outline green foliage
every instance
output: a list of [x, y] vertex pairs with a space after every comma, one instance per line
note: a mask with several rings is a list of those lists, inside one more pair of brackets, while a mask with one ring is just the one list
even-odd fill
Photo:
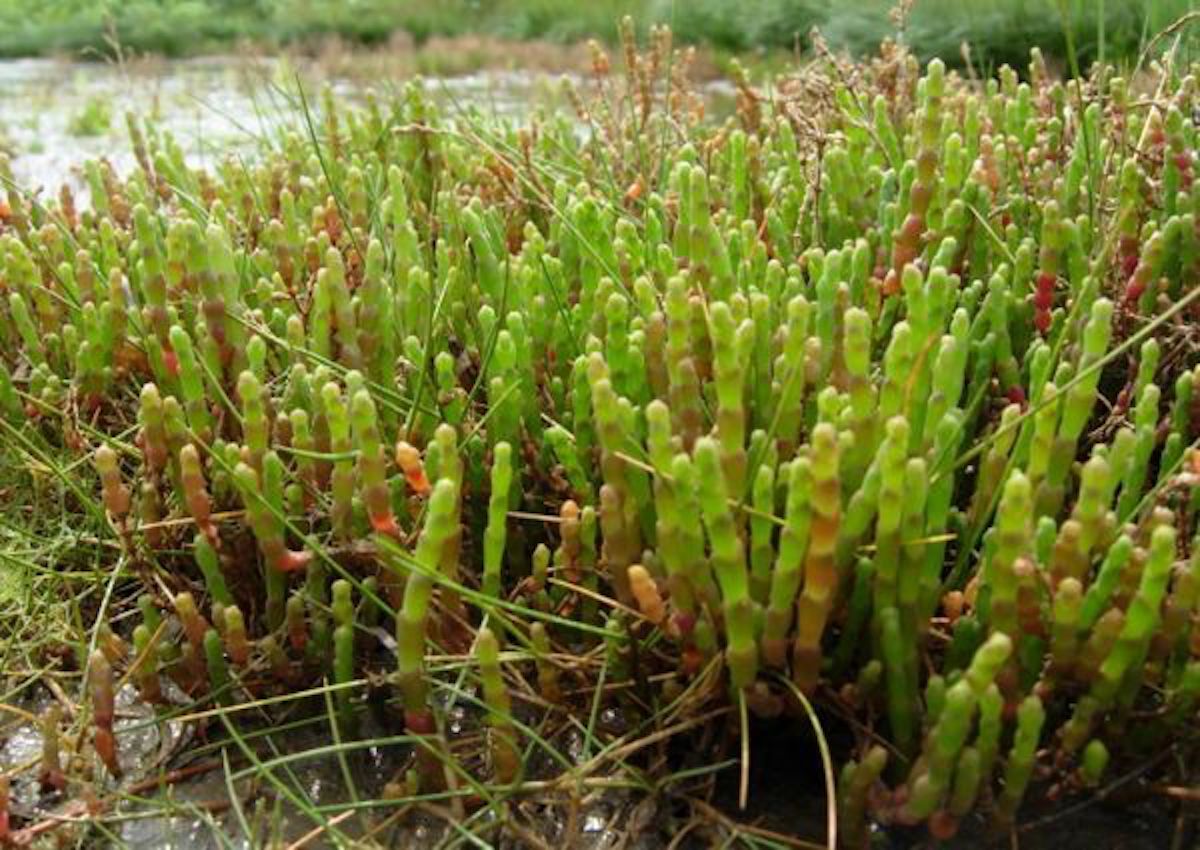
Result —
[[[533, 746], [560, 755], [541, 737], [561, 713], [585, 718], [618, 704], [636, 728], [740, 710], [778, 716], [794, 698], [837, 693], [842, 710], [886, 737], [894, 757], [847, 743], [838, 753], [845, 835], [865, 838], [870, 816], [951, 834], [983, 799], [1003, 824], [1041, 777], [1080, 788], [1195, 722], [1198, 587], [1195, 364], [1177, 336], [1198, 302], [1200, 188], [1193, 159], [1195, 76], [1170, 75], [1134, 109], [1123, 80], [1057, 82], [1035, 53], [1025, 83], [1009, 68], [983, 86], [901, 52], [902, 83], [891, 66], [859, 65], [854, 98], [837, 69], [813, 65], [823, 96], [779, 104], [744, 93], [739, 111], [720, 127], [703, 122], [686, 81], [607, 72], [579, 106], [604, 127], [547, 115], [534, 132], [443, 116], [417, 85], [356, 110], [323, 92], [321, 114], [253, 159], [202, 172], [186, 165], [169, 135], [149, 126], [129, 177], [90, 163], [91, 210], [9, 193], [0, 335], [6, 393], [5, 450], [63, 484], [61, 524], [90, 523], [78, 542], [94, 572], [87, 609], [96, 751], [115, 774], [114, 675], [157, 703], [166, 675], [185, 693], [226, 707], [261, 693], [293, 695], [328, 681], [337, 735], [354, 737], [365, 687], [416, 748], [411, 782], [430, 795], [461, 779], [516, 794]], [[443, 734], [447, 698], [474, 706], [490, 740], [469, 754]], [[664, 35], [640, 54], [627, 24], [625, 48], [640, 68], [668, 74]], [[37, 487], [13, 488], [20, 516], [36, 514]]]
[[[33, 2], [26, 0], [0, 1], [0, 55], [12, 56], [61, 52], [107, 55], [117, 43], [128, 50], [187, 56], [246, 39], [279, 46], [333, 35], [360, 44], [385, 43], [396, 30], [408, 33], [419, 43], [435, 37], [479, 34], [511, 39], [574, 42], [594, 38], [616, 43], [620, 17], [629, 13], [644, 24], [670, 24], [680, 40], [708, 44], [733, 52], [761, 48], [791, 50], [797, 43], [807, 46], [811, 29], [818, 27], [829, 46], [860, 56], [872, 54], [883, 40], [897, 34], [889, 15], [892, 0], [870, 0], [854, 4], [824, 0], [752, 0], [737, 4], [716, 0], [604, 0], [588, 3], [565, 3], [560, 0], [448, 0], [437, 4], [414, 0], [358, 0], [352, 3], [317, 3], [310, 0], [165, 0]], [[1140, 0], [1100, 3], [1089, 0], [990, 0], [968, 3], [947, 0], [922, 0], [915, 4], [900, 36], [922, 60], [939, 57], [956, 66], [962, 62], [961, 45], [969, 42], [976, 67], [986, 69], [1022, 63], [1033, 45], [1066, 62], [1072, 48], [1082, 69], [1095, 60], [1133, 59], [1147, 39], [1193, 8], [1187, 0]]]
[[96, 97], [87, 100], [79, 110], [68, 121], [67, 132], [74, 136], [102, 136], [109, 132], [112, 122], [111, 105], [104, 99]]

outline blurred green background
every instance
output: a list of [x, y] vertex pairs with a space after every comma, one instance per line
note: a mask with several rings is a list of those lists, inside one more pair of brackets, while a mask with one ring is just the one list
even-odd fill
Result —
[[[887, 14], [893, 0], [609, 0], [343, 0], [0, 0], [0, 55], [15, 56], [57, 53], [109, 54], [114, 39], [127, 48], [175, 56], [218, 51], [244, 40], [271, 46], [302, 43], [333, 35], [354, 43], [379, 44], [400, 30], [408, 33], [419, 43], [433, 36], [483, 35], [568, 42], [593, 37], [612, 40], [621, 15], [632, 14], [643, 29], [653, 22], [670, 22], [680, 40], [711, 45], [721, 51], [784, 50], [803, 43], [811, 27], [818, 26], [831, 46], [860, 55], [869, 53], [894, 30]], [[937, 55], [954, 64], [961, 63], [960, 44], [970, 42], [975, 60], [986, 68], [1006, 62], [1023, 66], [1031, 46], [1038, 45], [1050, 56], [1066, 58], [1070, 43], [1082, 68], [1099, 57], [1118, 62], [1136, 55], [1149, 38], [1198, 5], [1196, 0], [915, 0], [904, 39], [922, 59]], [[1195, 23], [1180, 30], [1188, 51], [1195, 54]]]

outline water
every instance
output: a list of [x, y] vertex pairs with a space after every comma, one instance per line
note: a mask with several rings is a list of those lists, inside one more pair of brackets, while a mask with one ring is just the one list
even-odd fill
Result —
[[[357, 735], [339, 756], [330, 751], [336, 737], [320, 700], [292, 706], [267, 718], [248, 711], [237, 715], [238, 741], [232, 740], [220, 719], [156, 720], [154, 708], [142, 702], [131, 685], [117, 693], [115, 730], [122, 776], [113, 780], [95, 762], [88, 745], [91, 729], [84, 730], [84, 747], [77, 747], [65, 723], [60, 750], [70, 782], [65, 795], [39, 785], [43, 735], [38, 724], [17, 719], [0, 728], [0, 769], [13, 775], [10, 810], [15, 830], [81, 814], [80, 778], [93, 777], [95, 797], [103, 803], [99, 830], [87, 834], [98, 846], [114, 835], [131, 850], [252, 850], [274, 841], [283, 847], [303, 839], [305, 848], [369, 846], [368, 836], [380, 845], [433, 850], [455, 836], [446, 818], [454, 809], [444, 798], [426, 807], [388, 803], [413, 763], [414, 748], [402, 738], [398, 711], [381, 705], [365, 706], [357, 714]], [[649, 850], [663, 846], [652, 828], [637, 842], [621, 844], [631, 824], [660, 820], [656, 800], [619, 787], [588, 790], [568, 817], [565, 793], [551, 791], [517, 802], [530, 829], [548, 844], [567, 842], [570, 823], [576, 850], [604, 850], [620, 846]], [[443, 705], [448, 742], [458, 758], [478, 769], [483, 762], [483, 714], [476, 705]], [[552, 743], [577, 766], [591, 759], [574, 727], [569, 727]], [[55, 700], [48, 691], [37, 688], [14, 707], [24, 716], [41, 717]], [[536, 756], [529, 761], [527, 780], [552, 779], [563, 770], [560, 761]], [[464, 812], [482, 834], [491, 834], [496, 814], [468, 803]], [[168, 702], [185, 708], [186, 697], [164, 679]], [[64, 839], [77, 837], [79, 827], [67, 825], [50, 830]], [[629, 731], [621, 721], [608, 717], [614, 736]], [[354, 811], [355, 801], [370, 801]]]
[[[297, 81], [302, 82], [311, 110], [317, 111], [318, 92], [325, 83], [331, 86], [341, 102], [359, 102], [368, 88], [362, 80], [325, 72], [319, 67], [298, 68], [287, 60], [233, 57], [209, 57], [184, 60], [142, 60], [126, 65], [34, 59], [0, 61], [0, 147], [10, 156], [15, 179], [23, 188], [46, 197], [55, 196], [64, 181], [77, 190], [82, 188], [80, 165], [89, 158], [106, 157], [120, 175], [135, 165], [127, 137], [125, 114], [130, 111], [153, 119], [157, 126], [174, 134], [192, 165], [210, 168], [228, 156], [252, 156], [263, 140], [274, 137], [281, 128], [304, 128]], [[557, 78], [542, 74], [514, 72], [487, 72], [457, 77], [422, 80], [422, 84], [451, 110], [473, 107], [504, 117], [520, 117], [534, 105], [554, 99], [560, 89]], [[370, 87], [382, 92], [401, 88], [410, 78], [399, 74], [371, 79]]]
[[[116, 781], [97, 768], [95, 793], [105, 804], [106, 829], [131, 848], [187, 848], [191, 850], [262, 846], [248, 837], [240, 825], [242, 815], [269, 814], [277, 800], [281, 811], [279, 839], [296, 842], [316, 824], [300, 807], [335, 807], [346, 804], [356, 794], [365, 799], [378, 798], [412, 755], [407, 744], [390, 743], [351, 749], [343, 761], [319, 750], [333, 740], [326, 717], [313, 713], [310, 721], [271, 735], [271, 727], [249, 720], [241, 730], [259, 760], [271, 764], [268, 772], [242, 770], [248, 764], [241, 746], [225, 739], [221, 722], [186, 722], [155, 719], [155, 710], [141, 701], [132, 685], [117, 693], [115, 732], [123, 776]], [[13, 772], [10, 810], [17, 828], [75, 811], [79, 804], [77, 774], [91, 774], [91, 758], [70, 765], [72, 737], [64, 731], [61, 754], [70, 780], [66, 796], [39, 786], [42, 740], [40, 727], [19, 721], [5, 726], [0, 744], [0, 769]], [[35, 717], [43, 715], [54, 699], [41, 690], [17, 707]], [[337, 827], [346, 834], [362, 834], [378, 816], [343, 819]], [[388, 734], [364, 714], [363, 736], [382, 737]], [[336, 846], [328, 841], [315, 840], [305, 846], [317, 848]], [[239, 814], [231, 804], [231, 787], [243, 811]], [[174, 702], [183, 703], [182, 695], [175, 691]]]
[[[125, 64], [72, 62], [50, 59], [0, 60], [0, 148], [10, 155], [15, 179], [22, 188], [48, 198], [56, 196], [63, 182], [82, 194], [81, 164], [89, 159], [105, 157], [119, 174], [125, 174], [135, 165], [124, 118], [128, 111], [149, 118], [176, 137], [191, 165], [210, 168], [230, 156], [252, 157], [264, 140], [274, 138], [282, 127], [303, 131], [305, 126], [299, 94], [302, 85], [311, 111], [319, 112], [319, 90], [329, 84], [341, 103], [360, 103], [369, 89], [385, 96], [416, 78], [451, 117], [468, 109], [507, 119], [521, 119], [538, 107], [565, 103], [560, 76], [541, 72], [488, 71], [453, 77], [417, 78], [383, 63], [361, 68], [359, 77], [313, 63], [301, 66], [288, 59], [221, 56], [179, 60], [145, 59]], [[729, 84], [716, 80], [700, 87], [705, 96], [727, 113], [733, 90]], [[338, 64], [338, 68], [354, 68], [353, 62]]]

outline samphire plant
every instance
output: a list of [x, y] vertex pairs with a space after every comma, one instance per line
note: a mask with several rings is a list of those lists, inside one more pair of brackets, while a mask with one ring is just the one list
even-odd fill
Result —
[[[1056, 81], [1035, 51], [1023, 82], [1011, 68], [975, 83], [888, 45], [877, 59], [855, 66], [827, 56], [781, 76], [769, 98], [736, 69], [737, 113], [710, 122], [664, 29], [644, 52], [627, 32], [621, 71], [597, 47], [591, 76], [570, 94], [576, 113], [545, 115], [518, 128], [448, 118], [416, 87], [352, 110], [327, 93], [320, 114], [251, 163], [229, 161], [211, 173], [189, 167], [168, 131], [130, 119], [138, 169], [121, 179], [104, 163], [89, 165], [93, 204], [39, 203], [13, 188], [0, 248], [0, 427], [14, 453], [62, 450], [86, 460], [68, 473], [77, 511], [103, 514], [126, 576], [115, 582], [103, 627], [131, 642], [87, 657], [94, 750], [108, 774], [121, 772], [113, 716], [113, 677], [127, 677], [150, 703], [171, 689], [224, 706], [335, 682], [339, 734], [353, 737], [368, 683], [389, 682], [388, 715], [418, 742], [409, 788], [438, 792], [520, 794], [550, 728], [603, 702], [621, 706], [639, 729], [712, 727], [746, 735], [750, 714], [853, 717], [856, 742], [835, 753], [838, 842], [865, 847], [869, 822], [922, 825], [944, 839], [974, 810], [1011, 825], [1029, 793], [1094, 787], [1110, 761], [1195, 730], [1200, 671], [1196, 342], [1200, 273], [1195, 70], [1156, 65], [1148, 92], [1101, 66], [1087, 79]], [[440, 697], [468, 681], [490, 743], [471, 756], [444, 736]]]

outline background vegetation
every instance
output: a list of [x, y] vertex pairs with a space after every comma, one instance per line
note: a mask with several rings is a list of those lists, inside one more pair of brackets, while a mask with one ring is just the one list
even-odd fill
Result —
[[[356, 43], [379, 44], [404, 31], [420, 42], [434, 36], [488, 35], [508, 38], [574, 41], [597, 36], [613, 39], [617, 20], [630, 13], [643, 25], [671, 21], [678, 38], [730, 50], [789, 49], [817, 25], [833, 47], [866, 54], [895, 29], [887, 14], [894, 0], [865, 0], [849, 4], [834, 0], [688, 0], [592, 0], [586, 4], [559, 0], [359, 0], [331, 3], [314, 0], [27, 0], [0, 0], [0, 55], [19, 56], [64, 52], [100, 55], [111, 50], [113, 39], [134, 50], [176, 55], [212, 52], [243, 40], [270, 45], [297, 44], [333, 35]], [[1070, 44], [1082, 61], [1129, 58], [1151, 36], [1194, 7], [1192, 0], [918, 0], [913, 7], [904, 36], [920, 58], [939, 56], [953, 64], [962, 63], [960, 44], [970, 42], [976, 59], [984, 65], [1023, 64], [1035, 43], [1051, 56], [1065, 57]]]

